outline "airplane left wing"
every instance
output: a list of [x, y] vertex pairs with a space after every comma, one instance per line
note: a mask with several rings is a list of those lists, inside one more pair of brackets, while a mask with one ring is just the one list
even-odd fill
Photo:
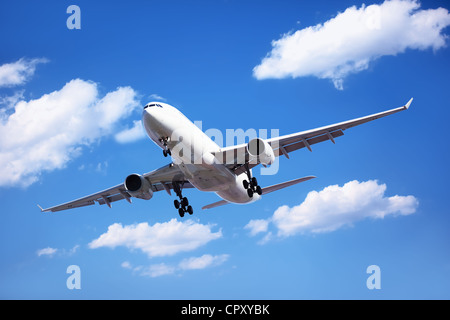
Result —
[[[111, 207], [111, 203], [116, 201], [125, 199], [131, 203], [131, 196], [126, 189], [123, 183], [110, 188], [72, 201], [52, 207], [44, 209], [38, 205], [42, 212], [54, 212], [86, 206], [93, 205], [97, 202], [98, 204], [103, 205], [105, 204]], [[175, 182], [183, 184], [183, 188], [194, 188], [185, 178], [178, 166], [171, 163], [170, 165], [162, 167], [149, 173], [144, 174], [143, 176], [149, 183], [152, 191], [155, 192], [164, 190], [170, 194], [170, 190], [175, 188], [174, 187]]]
[[[329, 140], [335, 143], [334, 139], [343, 135], [345, 130], [404, 110], [407, 110], [412, 102], [412, 97], [404, 106], [392, 109], [382, 112], [359, 118], [309, 130], [296, 133], [268, 139], [265, 140], [272, 148], [276, 157], [283, 155], [289, 159], [289, 153], [296, 150], [306, 147], [310, 151], [312, 151], [311, 145], [321, 142]], [[249, 168], [255, 167], [258, 163], [253, 162], [248, 162], [249, 158], [247, 150], [247, 144], [240, 145], [222, 148], [219, 152], [214, 153], [216, 158], [237, 174], [245, 172], [245, 162], [247, 162]]]

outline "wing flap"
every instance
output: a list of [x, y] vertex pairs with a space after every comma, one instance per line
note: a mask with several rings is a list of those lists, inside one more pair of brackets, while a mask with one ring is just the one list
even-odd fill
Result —
[[[121, 200], [126, 199], [131, 203], [131, 196], [124, 190], [119, 190], [122, 191], [121, 193], [112, 195], [110, 196], [103, 196], [96, 200], [100, 205], [102, 205], [107, 204], [109, 207], [110, 203]], [[126, 194], [126, 195], [123, 194], [127, 193]]]
[[117, 201], [123, 199], [127, 196], [130, 197], [129, 195], [123, 187], [123, 183], [113, 187], [81, 198], [52, 207], [45, 209], [41, 209], [42, 212], [55, 212], [70, 209], [82, 207], [92, 205], [96, 202], [100, 204], [108, 204], [108, 205], [112, 202]]
[[291, 143], [289, 140], [285, 141], [281, 144], [278, 141], [279, 146], [276, 150], [276, 143], [272, 143], [274, 147], [275, 156], [280, 156], [284, 154], [282, 150], [283, 150], [287, 153], [316, 144], [328, 140], [332, 140], [334, 143], [334, 138], [340, 137], [344, 134], [342, 130], [338, 130], [331, 132], [327, 132], [324, 134], [310, 138], [305, 138], [302, 140], [298, 141], [298, 139], [293, 139]]
[[41, 212], [55, 212], [69, 209], [83, 207], [96, 204], [94, 200], [88, 200], [84, 201], [75, 203], [68, 203], [57, 206], [51, 207], [46, 209], [42, 209], [41, 207]]

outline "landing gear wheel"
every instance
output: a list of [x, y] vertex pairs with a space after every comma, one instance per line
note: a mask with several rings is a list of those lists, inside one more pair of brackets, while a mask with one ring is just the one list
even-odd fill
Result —
[[251, 198], [253, 197], [254, 193], [257, 193], [258, 195], [262, 195], [262, 190], [260, 186], [259, 187], [258, 182], [256, 178], [251, 176], [251, 172], [249, 167], [248, 162], [244, 164], [245, 167], [248, 180], [243, 180], [243, 185], [244, 187], [247, 191], [248, 196]]
[[171, 152], [169, 148], [168, 149], [168, 144], [169, 138], [167, 137], [162, 137], [158, 140], [162, 143], [163, 147], [163, 153], [164, 157], [168, 157], [166, 156], [171, 155]]
[[176, 199], [174, 201], [174, 205], [178, 212], [182, 219], [187, 211], [191, 216], [193, 214], [193, 210], [192, 206], [189, 205], [189, 202], [187, 197], [183, 197], [182, 192], [182, 190], [184, 182], [182, 181], [173, 181], [173, 188], [175, 192], [179, 199], [180, 200]]

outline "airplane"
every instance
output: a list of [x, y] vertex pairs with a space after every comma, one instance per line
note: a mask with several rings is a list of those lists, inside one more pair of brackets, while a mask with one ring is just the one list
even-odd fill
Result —
[[178, 198], [173, 201], [180, 217], [184, 217], [185, 213], [193, 214], [193, 209], [188, 200], [182, 193], [185, 188], [195, 188], [201, 191], [214, 192], [223, 200], [201, 207], [204, 209], [209, 209], [231, 203], [246, 204], [260, 200], [261, 196], [315, 178], [315, 176], [307, 176], [263, 188], [259, 186], [257, 179], [252, 174], [252, 168], [260, 164], [268, 166], [274, 163], [275, 158], [283, 155], [289, 159], [289, 153], [302, 148], [312, 151], [311, 146], [317, 143], [330, 140], [334, 144], [336, 138], [342, 136], [347, 129], [408, 109], [413, 99], [412, 97], [404, 106], [359, 118], [292, 134], [264, 139], [256, 137], [247, 143], [220, 148], [217, 144], [175, 107], [163, 102], [149, 102], [143, 107], [142, 122], [148, 137], [162, 149], [164, 157], [171, 156], [173, 162], [160, 168], [145, 174], [131, 174], [126, 177], [124, 182], [105, 190], [62, 204], [44, 209], [38, 205], [42, 212], [54, 212], [97, 204], [110, 206], [113, 202], [124, 199], [131, 203], [133, 198], [150, 200], [155, 192], [165, 190], [170, 196], [172, 189]]

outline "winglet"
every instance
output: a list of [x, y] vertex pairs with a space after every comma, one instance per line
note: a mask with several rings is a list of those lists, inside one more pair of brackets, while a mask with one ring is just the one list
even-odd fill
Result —
[[44, 212], [44, 210], [38, 203], [37, 205], [41, 211], [42, 212]]
[[413, 100], [413, 98], [411, 98], [407, 103], [405, 106], [406, 109], [410, 109], [409, 108]]

